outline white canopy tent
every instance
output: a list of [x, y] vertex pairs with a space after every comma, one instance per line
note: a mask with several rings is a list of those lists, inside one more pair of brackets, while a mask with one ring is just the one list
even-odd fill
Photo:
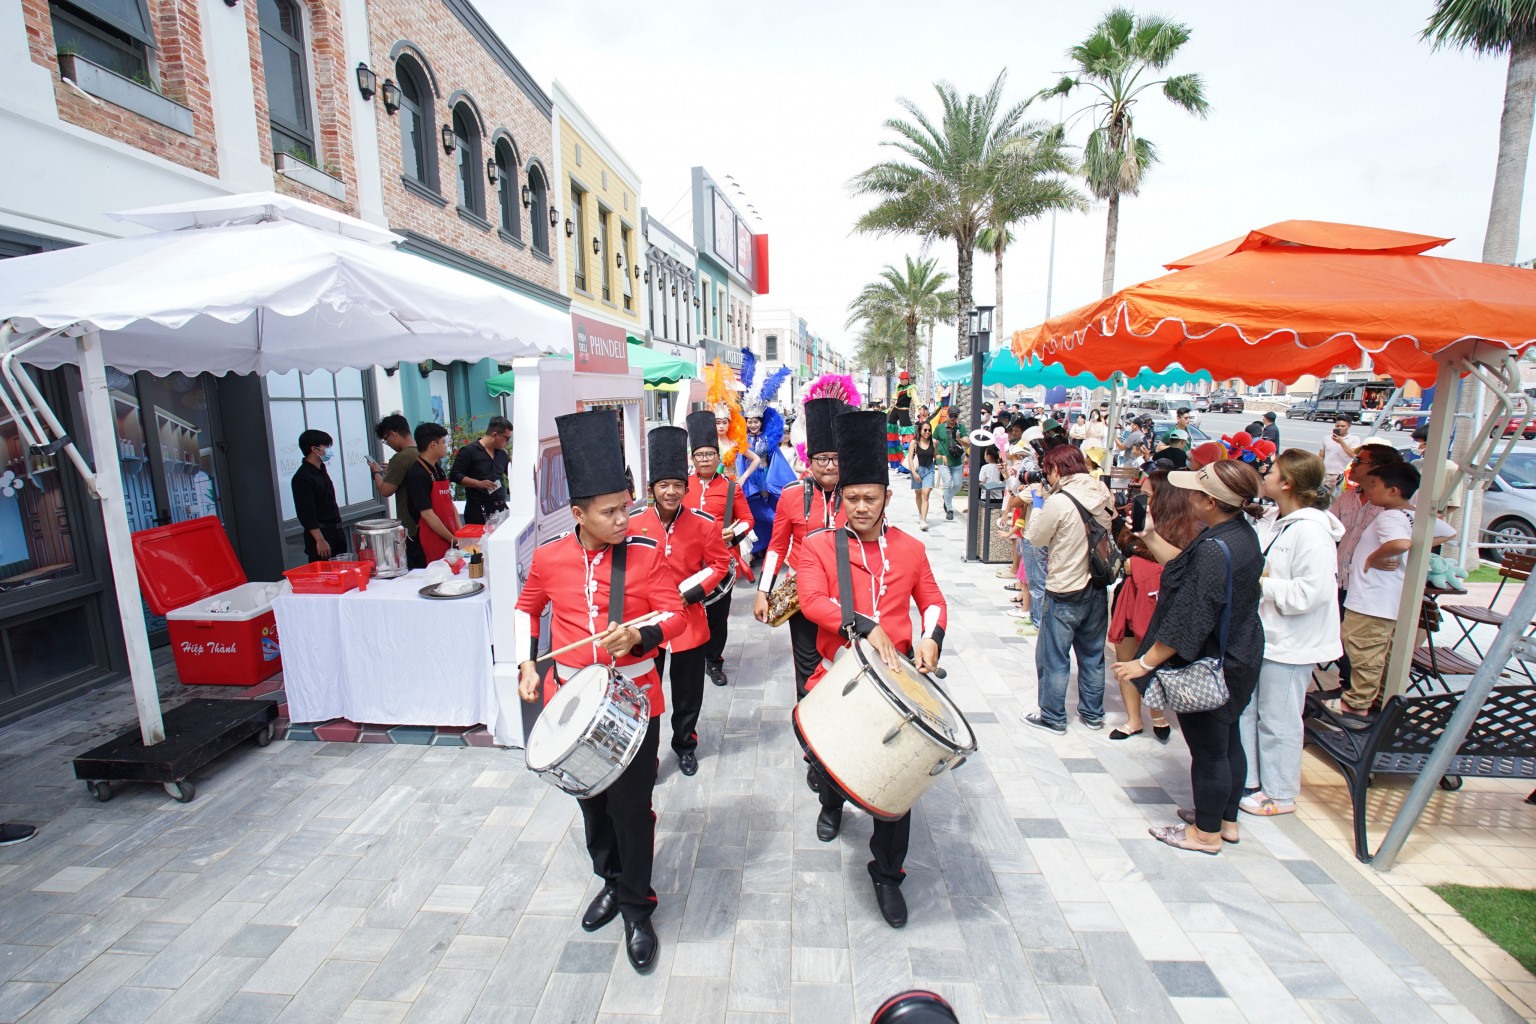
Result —
[[[143, 740], [149, 746], [165, 739], [123, 497], [106, 375], [108, 364], [123, 372], [260, 373], [372, 367], [404, 361], [501, 359], [572, 351], [570, 320], [563, 312], [491, 283], [393, 248], [402, 239], [377, 226], [275, 193], [257, 193], [127, 212], [116, 218], [156, 229], [149, 234], [0, 261], [0, 400], [28, 446], [68, 455], [101, 506]], [[82, 371], [86, 417], [97, 466], [87, 464], [18, 361], [46, 368], [77, 362]]]

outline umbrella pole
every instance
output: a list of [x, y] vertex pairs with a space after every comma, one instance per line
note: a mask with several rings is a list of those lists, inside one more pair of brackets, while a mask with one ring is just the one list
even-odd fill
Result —
[[83, 382], [83, 400], [95, 465], [95, 496], [100, 500], [111, 568], [143, 743], [148, 747], [165, 741], [165, 734], [137, 574], [117, 452], [117, 438], [99, 332], [92, 331], [77, 338]]

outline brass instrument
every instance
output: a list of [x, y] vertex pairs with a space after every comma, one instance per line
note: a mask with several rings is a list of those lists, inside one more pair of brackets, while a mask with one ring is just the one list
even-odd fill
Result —
[[769, 624], [774, 627], [780, 626], [800, 609], [796, 576], [792, 573], [786, 573], [769, 593]]

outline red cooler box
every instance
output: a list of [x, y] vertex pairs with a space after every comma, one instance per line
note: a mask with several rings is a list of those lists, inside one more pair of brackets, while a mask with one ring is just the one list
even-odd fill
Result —
[[183, 684], [250, 686], [281, 671], [280, 647], [271, 601], [282, 591], [282, 583], [248, 583], [220, 521], [211, 516], [133, 533], [132, 539], [141, 591], [152, 612], [167, 617], [177, 674]]

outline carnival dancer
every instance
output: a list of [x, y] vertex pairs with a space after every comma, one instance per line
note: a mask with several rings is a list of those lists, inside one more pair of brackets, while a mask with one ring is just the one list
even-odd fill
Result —
[[[819, 398], [809, 401], [804, 405], [810, 478], [783, 488], [776, 512], [773, 531], [763, 564], [753, 611], [754, 617], [764, 623], [771, 621], [770, 598], [777, 575], [796, 572], [806, 537], [811, 532], [842, 525], [845, 520], [836, 491], [839, 478], [838, 460], [832, 426], [834, 418], [849, 407], [837, 398]], [[807, 682], [821, 661], [816, 649], [816, 628], [798, 610], [788, 618], [793, 653], [797, 700], [805, 695]]]
[[733, 480], [720, 471], [718, 443], [714, 413], [708, 410], [690, 413], [686, 420], [695, 474], [689, 481], [685, 503], [688, 508], [707, 512], [716, 519], [724, 543], [730, 551], [732, 573], [706, 599], [705, 610], [710, 636], [704, 648], [705, 670], [714, 685], [725, 686], [729, 681], [723, 664], [735, 578], [753, 581], [753, 575], [740, 550], [742, 542], [752, 535], [752, 515], [746, 499]]
[[[582, 928], [592, 932], [623, 914], [626, 952], [633, 967], [643, 973], [653, 968], [660, 943], [649, 921], [657, 900], [650, 883], [654, 854], [655, 819], [651, 797], [658, 769], [659, 718], [666, 706], [653, 656], [663, 643], [681, 637], [686, 626], [682, 603], [657, 541], [644, 537], [627, 537], [629, 494], [617, 422], [610, 411], [595, 410], [556, 417], [576, 530], [537, 548], [516, 606], [514, 622], [516, 649], [528, 656], [520, 665], [520, 696], [529, 703], [539, 699], [543, 686], [537, 654], [539, 621], [545, 609], [552, 606], [551, 650], [592, 638], [554, 659], [557, 686], [590, 664], [612, 664], [647, 694], [651, 719], [639, 751], [621, 776], [598, 796], [579, 800], [589, 855], [604, 887], [582, 917]], [[648, 612], [656, 616], [648, 625], [625, 624]]]
[[746, 422], [737, 395], [741, 389], [739, 378], [733, 369], [717, 358], [711, 366], [705, 368], [706, 400], [716, 416], [717, 445], [723, 472], [740, 486], [745, 486], [760, 467], [761, 461], [749, 446]]
[[[882, 442], [886, 425], [882, 413], [867, 411], [838, 415], [835, 425], [840, 494], [847, 517], [849, 576], [854, 606], [853, 628], [892, 670], [899, 667], [898, 654], [909, 657], [920, 672], [929, 673], [937, 667], [947, 621], [947, 609], [921, 541], [885, 523], [885, 511], [890, 499], [889, 473]], [[803, 546], [798, 577], [802, 613], [816, 627], [819, 662], [807, 688], [814, 688], [840, 650], [851, 642], [842, 632], [845, 613], [840, 600], [836, 530], [811, 535]], [[874, 820], [869, 869], [881, 915], [894, 928], [906, 924], [906, 905], [900, 890], [911, 828], [910, 811], [897, 821]], [[839, 836], [845, 799], [832, 782], [824, 778], [819, 789], [821, 809], [817, 822], [817, 838], [827, 843]], [[914, 638], [910, 611], [914, 602], [919, 612], [922, 632]]]
[[646, 537], [657, 542], [683, 600], [685, 629], [656, 656], [658, 676], [670, 669], [672, 748], [678, 756], [681, 774], [692, 777], [697, 772], [698, 722], [703, 702], [706, 644], [710, 636], [703, 600], [728, 575], [730, 560], [715, 517], [696, 508], [683, 508], [688, 481], [688, 432], [672, 425], [652, 428], [647, 435], [650, 490], [653, 506], [630, 517], [627, 530], [629, 537]]
[[746, 452], [738, 461], [737, 477], [752, 509], [756, 538], [750, 554], [754, 562], [762, 557], [771, 536], [776, 507], [784, 487], [799, 479], [781, 446], [785, 428], [783, 417], [773, 404], [783, 382], [791, 373], [790, 367], [782, 367], [770, 374], [759, 374], [756, 355], [748, 348], [743, 348], [739, 379], [746, 392], [741, 408], [747, 426], [747, 452], [756, 457], [759, 468], [755, 475], [743, 471], [747, 468]]
[[904, 463], [907, 449], [915, 430], [912, 415], [912, 406], [915, 387], [906, 369], [899, 372], [896, 392], [887, 414], [887, 456], [890, 468], [905, 474], [909, 472]]

